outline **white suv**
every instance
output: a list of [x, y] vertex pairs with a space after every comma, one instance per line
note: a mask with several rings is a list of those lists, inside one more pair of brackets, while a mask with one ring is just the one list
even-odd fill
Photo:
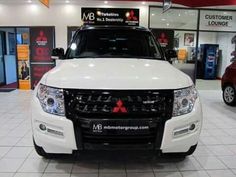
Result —
[[177, 154], [183, 156], [192, 154], [197, 146], [202, 124], [202, 110], [198, 94], [191, 79], [186, 75], [172, 66], [167, 60], [176, 56], [175, 52], [169, 51], [164, 54], [150, 31], [141, 27], [90, 26], [84, 26], [79, 29], [74, 36], [65, 55], [63, 49], [53, 49], [53, 55], [61, 59], [56, 67], [44, 75], [34, 92], [32, 102], [32, 123], [35, 148], [38, 154], [47, 158], [57, 154], [71, 154], [75, 151], [87, 149], [151, 149], [166, 154]]

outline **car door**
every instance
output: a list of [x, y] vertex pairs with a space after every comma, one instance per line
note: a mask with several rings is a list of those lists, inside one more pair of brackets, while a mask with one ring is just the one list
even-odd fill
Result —
[[236, 61], [234, 61], [231, 66], [230, 74], [232, 79], [233, 84], [236, 86]]

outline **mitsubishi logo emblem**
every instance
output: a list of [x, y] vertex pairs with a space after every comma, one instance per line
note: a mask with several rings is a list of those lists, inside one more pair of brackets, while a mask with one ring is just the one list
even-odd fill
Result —
[[127, 113], [127, 111], [126, 107], [123, 106], [123, 104], [122, 100], [119, 99], [116, 103], [116, 107], [113, 108], [113, 113], [119, 113], [119, 112], [123, 113]]

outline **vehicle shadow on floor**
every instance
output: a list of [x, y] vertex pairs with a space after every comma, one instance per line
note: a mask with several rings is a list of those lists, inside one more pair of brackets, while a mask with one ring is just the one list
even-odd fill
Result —
[[[176, 164], [180, 162], [184, 161], [184, 158], [161, 156], [157, 153], [153, 152], [139, 151], [83, 151], [81, 152], [77, 152], [73, 155], [61, 158], [53, 159], [55, 161], [59, 164], [62, 163], [74, 163], [72, 173], [98, 173], [96, 172], [103, 173], [128, 173], [139, 172], [144, 173], [163, 170], [170, 169], [176, 170]], [[62, 166], [58, 165], [58, 167], [63, 171]]]
[[150, 163], [177, 163], [182, 161], [186, 159], [185, 158], [171, 155], [172, 156], [166, 155], [161, 155], [160, 153], [151, 151], [133, 151], [129, 150], [123, 151], [98, 151], [95, 150], [91, 151], [83, 151], [79, 152], [75, 151], [73, 155], [56, 156], [51, 159], [60, 161], [62, 160], [80, 162], [86, 162], [86, 163], [90, 162], [94, 163], [95, 162], [101, 163], [105, 162], [134, 163], [143, 163], [141, 162]]

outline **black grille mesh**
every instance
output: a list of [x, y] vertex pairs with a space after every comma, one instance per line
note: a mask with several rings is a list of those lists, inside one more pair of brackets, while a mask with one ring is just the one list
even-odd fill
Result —
[[[69, 89], [64, 91], [65, 98], [66, 116], [70, 119], [74, 119], [82, 117], [87, 118], [122, 118], [126, 117], [131, 118], [146, 118], [155, 117], [170, 118], [172, 114], [173, 102], [173, 91], [115, 91], [93, 90], [77, 90]], [[115, 107], [118, 107], [117, 103], [120, 99], [122, 102], [122, 106], [119, 108], [125, 108], [126, 112], [119, 111], [115, 113], [113, 112]]]

